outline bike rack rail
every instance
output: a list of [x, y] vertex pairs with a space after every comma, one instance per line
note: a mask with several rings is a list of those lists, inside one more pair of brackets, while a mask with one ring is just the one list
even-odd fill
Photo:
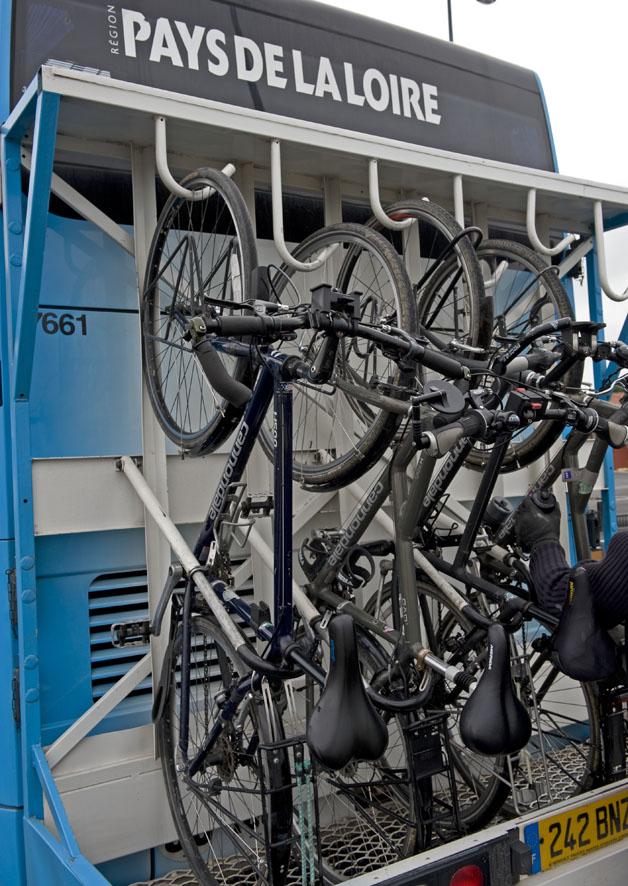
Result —
[[[536, 232], [536, 209], [548, 222], [536, 246], [555, 254], [578, 234], [582, 240], [560, 264], [562, 274], [586, 257], [591, 318], [602, 318], [602, 289], [611, 294], [605, 263], [603, 232], [627, 223], [628, 190], [244, 109], [115, 80], [103, 74], [45, 65], [2, 126], [3, 213], [7, 307], [0, 330], [9, 365], [5, 365], [12, 437], [11, 476], [15, 526], [21, 768], [25, 844], [30, 882], [45, 882], [53, 869], [59, 883], [107, 883], [93, 864], [172, 839], [172, 827], [157, 802], [146, 812], [148, 822], [139, 822], [136, 795], [161, 783], [149, 726], [133, 738], [144, 743], [133, 764], [133, 777], [119, 779], [116, 753], [101, 736], [85, 737], [119, 701], [150, 674], [158, 675], [164, 650], [159, 642], [44, 752], [41, 725], [40, 628], [36, 602], [37, 560], [35, 533], [98, 531], [103, 528], [145, 528], [150, 608], [154, 610], [171, 557], [170, 548], [122, 478], [115, 478], [114, 459], [60, 459], [33, 463], [30, 437], [32, 370], [49, 197], [51, 190], [135, 258], [140, 286], [155, 219], [155, 174], [184, 199], [197, 199], [197, 192], [179, 189], [166, 152], [166, 119], [170, 162], [176, 169], [236, 164], [239, 185], [250, 209], [254, 208], [254, 184], [271, 185], [276, 249], [283, 261], [294, 261], [284, 240], [281, 204], [282, 188], [325, 195], [326, 222], [339, 221], [342, 196], [363, 201], [367, 193], [377, 209], [409, 192], [453, 207], [458, 223], [496, 221]], [[164, 437], [149, 409], [143, 409], [143, 475], [163, 509], [178, 523], [198, 523], [204, 512], [204, 486], [198, 483], [195, 464], [167, 456]], [[112, 159], [132, 172], [134, 202], [133, 237], [52, 172], [55, 159], [107, 163]], [[82, 763], [109, 760], [109, 774], [87, 794], [90, 806], [81, 806], [80, 791], [69, 789], [76, 775], [69, 762], [82, 742]], [[107, 833], [86, 827], [89, 812], [115, 781], [119, 791], [115, 850]], [[253, 557], [238, 570], [239, 581], [254, 572], [263, 592], [272, 553], [264, 534], [253, 529], [249, 539]], [[294, 527], [297, 533], [335, 495], [322, 494], [299, 501]], [[610, 530], [614, 530], [611, 462], [607, 466], [605, 506]], [[169, 503], [168, 483], [186, 485], [186, 502]], [[81, 500], [57, 494], [81, 475]], [[25, 212], [21, 185], [21, 164], [31, 169]], [[109, 493], [96, 514], [89, 497], [104, 487]], [[547, 247], [548, 233], [561, 242]], [[312, 270], [322, 257], [300, 269]], [[47, 825], [54, 821], [60, 840]], [[199, 145], [211, 155], [199, 156]]]

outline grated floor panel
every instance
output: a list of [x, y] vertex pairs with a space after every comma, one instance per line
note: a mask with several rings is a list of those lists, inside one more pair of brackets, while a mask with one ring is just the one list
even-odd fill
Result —
[[[348, 878], [379, 869], [396, 860], [396, 856], [384, 840], [374, 846], [371, 833], [371, 842], [366, 841], [361, 826], [348, 822], [325, 830], [321, 834], [321, 847], [323, 858], [331, 862], [340, 875]], [[581, 776], [583, 767], [582, 756], [570, 748], [562, 748], [560, 758], [563, 778], [556, 781], [552, 786], [555, 802], [569, 797], [574, 778]], [[224, 863], [225, 880], [219, 886], [258, 886], [255, 874], [248, 865], [244, 866], [238, 857], [234, 856], [230, 864]], [[129, 886], [198, 886], [198, 881], [190, 870], [177, 870], [157, 879], [137, 882]], [[301, 886], [301, 867], [297, 860], [288, 876], [287, 886]], [[380, 819], [379, 826], [385, 826], [389, 838], [393, 843], [400, 826], [398, 819], [390, 819], [387, 827]], [[434, 835], [432, 846], [457, 838], [455, 832], [447, 833], [446, 829], [439, 828], [440, 833]], [[495, 820], [502, 820], [518, 815], [513, 808], [504, 807]], [[541, 764], [539, 760], [530, 770], [533, 778], [541, 774]], [[459, 798], [463, 803], [466, 798], [464, 787]], [[399, 843], [404, 838], [400, 830]], [[533, 806], [520, 812], [532, 811]], [[540, 804], [546, 806], [547, 800]]]

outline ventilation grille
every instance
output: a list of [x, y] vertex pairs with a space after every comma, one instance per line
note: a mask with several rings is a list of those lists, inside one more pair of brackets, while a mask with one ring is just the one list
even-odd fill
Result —
[[[104, 573], [93, 580], [88, 592], [89, 607], [91, 675], [93, 701], [97, 701], [149, 651], [149, 645], [133, 646], [118, 648], [113, 645], [111, 635], [111, 625], [126, 621], [140, 621], [149, 617], [147, 575], [145, 570], [129, 570], [131, 571]], [[121, 704], [129, 703], [134, 698], [151, 696], [152, 681], [150, 677], [138, 685]], [[249, 603], [253, 602], [253, 585], [250, 581], [238, 589], [238, 595]], [[241, 561], [234, 558], [232, 564], [235, 569]], [[244, 633], [251, 638], [253, 632], [247, 628]]]
[[[89, 605], [91, 672], [93, 701], [96, 701], [149, 651], [148, 645], [117, 648], [112, 644], [111, 627], [114, 623], [149, 619], [147, 577], [145, 569], [125, 572], [113, 572], [100, 575], [92, 581], [88, 594]], [[127, 699], [150, 694], [152, 680], [148, 678], [140, 683], [129, 695]]]

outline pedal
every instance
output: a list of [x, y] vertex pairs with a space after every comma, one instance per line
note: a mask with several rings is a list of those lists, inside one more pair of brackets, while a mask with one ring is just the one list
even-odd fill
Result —
[[256, 498], [250, 495], [243, 500], [240, 510], [240, 515], [246, 518], [250, 516], [269, 516], [273, 509], [274, 505], [274, 499], [272, 495]]
[[151, 633], [149, 619], [143, 620], [135, 620], [113, 624], [111, 627], [111, 642], [114, 647], [119, 648], [138, 646], [143, 646], [149, 643]]

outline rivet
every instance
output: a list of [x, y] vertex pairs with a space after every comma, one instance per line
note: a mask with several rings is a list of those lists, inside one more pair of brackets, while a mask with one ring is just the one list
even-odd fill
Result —
[[20, 267], [22, 263], [22, 259], [20, 255], [14, 254], [13, 253], [10, 257], [10, 264], [16, 267]]
[[33, 669], [37, 667], [38, 663], [38, 657], [35, 655], [27, 655], [24, 660], [24, 667], [28, 669]]
[[14, 234], [18, 235], [22, 233], [23, 229], [22, 224], [17, 221], [12, 221], [9, 225], [9, 231]]
[[39, 697], [39, 693], [38, 689], [32, 689], [28, 690], [25, 695], [26, 703], [34, 703], [38, 701]]
[[34, 559], [31, 555], [27, 555], [22, 557], [20, 561], [20, 565], [23, 570], [29, 570], [33, 568], [34, 564]]
[[36, 598], [35, 591], [32, 589], [27, 589], [22, 592], [21, 598], [24, 603], [30, 603], [34, 602]]

